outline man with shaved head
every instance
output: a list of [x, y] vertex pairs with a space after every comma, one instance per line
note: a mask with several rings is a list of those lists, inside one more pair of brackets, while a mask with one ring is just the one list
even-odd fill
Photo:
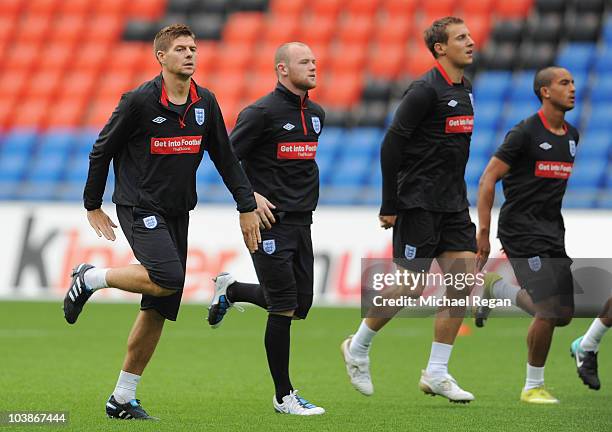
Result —
[[229, 273], [221, 273], [215, 280], [215, 293], [209, 309], [208, 320], [213, 329], [219, 326], [227, 310], [236, 302], [249, 302], [265, 309], [269, 312], [265, 334], [265, 347], [270, 370], [275, 386], [273, 405], [276, 412], [297, 415], [321, 415], [326, 411], [299, 396], [289, 377], [290, 327], [293, 319], [305, 319], [313, 301], [313, 253], [310, 228], [319, 193], [319, 175], [315, 157], [325, 115], [323, 109], [308, 98], [308, 91], [316, 87], [316, 63], [314, 55], [308, 46], [298, 41], [281, 45], [276, 51], [274, 65], [278, 83], [274, 91], [244, 109], [240, 114], [230, 139], [254, 189], [263, 242], [262, 247], [251, 256], [260, 284], [237, 283]]
[[[570, 72], [563, 68], [552, 66], [537, 71], [534, 80], [534, 91], [541, 103], [540, 110], [511, 129], [486, 168], [480, 180], [478, 203], [479, 229], [477, 237], [479, 266], [484, 267], [490, 251], [489, 237], [491, 214], [496, 182], [502, 179], [505, 201], [501, 209], [498, 224], [498, 235], [505, 252], [509, 259], [521, 288], [509, 284], [498, 275], [489, 272], [485, 281], [485, 297], [508, 298], [534, 316], [527, 338], [528, 350], [527, 377], [520, 399], [525, 402], [539, 404], [554, 404], [560, 402], [544, 388], [544, 367], [555, 327], [565, 326], [571, 321], [574, 309], [572, 262], [565, 252], [565, 232], [561, 208], [568, 180], [572, 172], [579, 136], [578, 131], [564, 119], [565, 113], [574, 108], [575, 98], [574, 80]], [[476, 319], [485, 320], [489, 310], [480, 310]]]

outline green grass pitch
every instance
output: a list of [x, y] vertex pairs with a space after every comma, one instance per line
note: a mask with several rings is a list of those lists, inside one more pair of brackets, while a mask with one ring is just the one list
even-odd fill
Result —
[[579, 381], [569, 354], [569, 343], [588, 328], [589, 320], [576, 320], [568, 327], [557, 330], [546, 369], [546, 381], [551, 393], [561, 400], [560, 406], [528, 406], [517, 401], [524, 381], [526, 357], [525, 335], [530, 320], [517, 318], [490, 319], [485, 329], [473, 329], [472, 335], [460, 337], [455, 346], [449, 369], [461, 385], [475, 394], [476, 401], [468, 405], [451, 404], [443, 398], [424, 396], [417, 387], [419, 375], [428, 358], [432, 332], [432, 319], [396, 319], [385, 328], [374, 342], [371, 356], [375, 394], [368, 398], [357, 393], [348, 383], [338, 345], [359, 323], [358, 309], [314, 308], [306, 322], [293, 322], [291, 374], [294, 386], [307, 398], [327, 409], [325, 416], [302, 418], [274, 414], [271, 403], [273, 391], [262, 344], [266, 313], [251, 307], [242, 314], [232, 310], [220, 328], [212, 331], [205, 323], [205, 306], [183, 305], [178, 322], [168, 323], [157, 351], [143, 377], [137, 395], [150, 414], [162, 418], [161, 422], [128, 422], [106, 419], [104, 411], [105, 400], [113, 389], [122, 363], [127, 335], [137, 311], [135, 304], [88, 304], [76, 325], [70, 326], [64, 321], [60, 303], [0, 302], [0, 411], [70, 411], [69, 425], [64, 427], [0, 427], [1, 430], [166, 431], [246, 431], [250, 430], [349, 431], [402, 430], [495, 431], [603, 431], [612, 429], [612, 334], [604, 339], [600, 353], [601, 391], [590, 391]]

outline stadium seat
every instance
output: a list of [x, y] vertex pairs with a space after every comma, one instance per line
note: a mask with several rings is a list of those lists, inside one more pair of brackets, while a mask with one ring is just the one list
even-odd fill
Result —
[[582, 13], [586, 13], [601, 14], [604, 10], [605, 4], [610, 4], [605, 0], [575, 0], [574, 3], [577, 12]]
[[508, 92], [512, 81], [512, 76], [510, 72], [506, 71], [485, 71], [478, 74], [474, 83], [474, 96], [476, 106], [484, 102], [492, 102], [503, 103]]
[[297, 18], [293, 18], [283, 17], [282, 19], [276, 19], [268, 18], [265, 24], [262, 39], [263, 42], [277, 47], [289, 40], [294, 40], [298, 30], [298, 24], [299, 22]]
[[465, 176], [465, 181], [468, 186], [475, 188], [477, 187], [479, 180], [488, 162], [488, 158], [484, 157], [484, 155], [479, 156], [475, 155], [473, 157], [471, 154], [466, 167]]
[[514, 69], [518, 61], [518, 48], [514, 42], [507, 42], [495, 43], [489, 42], [481, 54], [481, 59], [482, 65], [490, 70], [503, 70], [505, 71]]
[[604, 43], [608, 46], [612, 46], [612, 18], [609, 14], [608, 16], [604, 22], [602, 32], [602, 39]]
[[522, 71], [514, 73], [509, 99], [511, 102], [520, 103], [526, 102], [531, 103], [537, 100], [536, 96], [533, 89], [533, 82], [535, 74], [535, 70], [531, 70], [527, 71]]
[[579, 131], [582, 131], [582, 122], [583, 104], [580, 102], [578, 102], [573, 109], [565, 113], [565, 120], [574, 126], [578, 128]]
[[365, 47], [370, 40], [374, 29], [372, 17], [362, 16], [355, 16], [347, 15], [342, 21], [338, 30], [337, 40], [343, 44], [360, 44]]
[[553, 13], [559, 15], [563, 13], [565, 9], [569, 2], [565, 0], [535, 0], [534, 5], [535, 10], [539, 13]]
[[431, 1], [424, 1], [421, 5], [421, 12], [427, 16], [431, 17], [435, 16], [439, 17], [452, 16], [454, 7], [458, 0], [433, 0]]
[[518, 43], [522, 38], [525, 24], [523, 20], [517, 19], [510, 19], [506, 20], [497, 21], [494, 26], [491, 35], [491, 39], [497, 42], [507, 42]]
[[133, 18], [137, 18], [151, 20], [159, 18], [165, 13], [166, 0], [130, 0], [126, 6], [126, 16]]
[[607, 167], [607, 160], [596, 159], [585, 157], [578, 155], [575, 162], [570, 179], [568, 183], [568, 188], [575, 190], [580, 189], [599, 188], [604, 180], [605, 171]]
[[332, 159], [336, 157], [342, 144], [346, 142], [344, 135], [346, 129], [332, 126], [325, 126], [319, 138], [317, 153], [317, 157], [322, 156], [327, 157]]
[[123, 20], [120, 16], [110, 15], [101, 15], [97, 16], [93, 16], [86, 25], [85, 40], [87, 42], [109, 43], [117, 41], [119, 38], [123, 29]]
[[593, 84], [592, 89], [590, 96], [591, 102], [595, 104], [604, 103], [612, 103], [612, 74], [599, 74], [596, 78]]
[[469, 17], [476, 15], [485, 15], [489, 16], [492, 12], [495, 0], [482, 0], [478, 1], [468, 0], [459, 0], [458, 5], [459, 8], [462, 13], [460, 16]]
[[23, 11], [23, 0], [4, 0], [2, 3], [2, 14], [7, 17], [12, 18], [17, 17], [19, 13]]
[[333, 73], [338, 74], [349, 73], [360, 74], [365, 64], [366, 58], [366, 53], [362, 45], [353, 43], [351, 44], [342, 44], [337, 47], [336, 51], [337, 55], [332, 56], [330, 62], [330, 69]]
[[556, 52], [556, 48], [553, 43], [545, 42], [534, 43], [526, 41], [520, 45], [518, 62], [520, 67], [524, 69], [532, 69], [536, 70], [553, 64]]
[[599, 130], [601, 131], [593, 131], [581, 136], [578, 147], [579, 158], [583, 158], [607, 160], [612, 149], [612, 131]]
[[534, 0], [514, 0], [512, 1], [497, 1], [495, 4], [495, 13], [498, 17], [506, 19], [511, 18], [523, 18], [528, 14]]
[[298, 40], [302, 41], [312, 47], [314, 45], [330, 44], [333, 37], [337, 29], [337, 22], [335, 18], [327, 16], [308, 15], [303, 19], [301, 20], [299, 29], [298, 30]]
[[223, 39], [225, 43], [232, 44], [242, 44], [240, 45], [254, 44], [258, 39], [264, 23], [264, 18], [261, 13], [251, 12], [232, 13], [228, 18], [223, 30]]
[[250, 63], [254, 52], [251, 46], [244, 44], [227, 44], [223, 43], [219, 47], [216, 72], [221, 75], [230, 74], [242, 74]]
[[14, 185], [22, 179], [25, 170], [30, 162], [30, 158], [28, 154], [22, 153], [18, 153], [16, 154], [4, 154], [0, 156], [0, 183], [7, 183], [9, 182]]
[[553, 13], [541, 15], [534, 15], [532, 20], [528, 21], [527, 30], [527, 37], [530, 41], [537, 42], [541, 42], [556, 43], [559, 39], [561, 35], [562, 23], [562, 19], [561, 15]]
[[93, 3], [92, 10], [93, 15], [109, 15], [122, 16], [126, 6], [127, 6], [128, 2], [121, 0], [106, 0], [102, 1], [98, 1]]
[[352, 73], [345, 73], [343, 74], [331, 74], [328, 80], [323, 85], [321, 96], [325, 104], [330, 107], [341, 108], [345, 109], [354, 106], [357, 102], [360, 95], [362, 84], [362, 78]]
[[404, 71], [412, 77], [418, 77], [434, 66], [435, 61], [431, 53], [422, 41], [418, 41], [413, 44], [412, 48], [407, 51], [404, 62]]
[[594, 42], [598, 36], [600, 25], [600, 16], [596, 14], [588, 13], [583, 14], [573, 15], [566, 19], [565, 27], [566, 29], [565, 34], [568, 40], [579, 42]]
[[573, 73], [586, 73], [589, 71], [595, 52], [595, 45], [592, 43], [568, 43], [560, 49], [557, 59], [557, 64], [566, 68]]
[[61, 1], [58, 6], [58, 15], [77, 15], [84, 16], [88, 14], [96, 0], [72, 0], [68, 1]]
[[474, 121], [475, 123], [474, 128], [478, 130], [487, 131], [495, 131], [499, 125], [502, 116], [503, 102], [485, 101], [482, 102], [476, 101], [474, 109]]
[[358, 187], [363, 186], [371, 167], [372, 161], [372, 157], [363, 155], [358, 157], [342, 157], [335, 165], [335, 170], [331, 173], [330, 182], [330, 186], [343, 187], [349, 186]]
[[390, 80], [394, 80], [398, 78], [401, 72], [406, 52], [405, 44], [388, 44], [378, 44], [372, 51], [371, 49], [369, 59], [367, 62], [368, 72], [374, 77]]
[[323, 205], [355, 205], [359, 200], [362, 192], [362, 188], [357, 186], [331, 186], [322, 190], [320, 196], [319, 203]]
[[298, 17], [304, 13], [306, 4], [307, 4], [306, 0], [295, 0], [291, 1], [281, 0], [270, 0], [270, 4], [269, 8], [272, 15], [276, 17]]
[[350, 15], [357, 16], [365, 16], [374, 17], [378, 9], [381, 0], [347, 0], [343, 7], [343, 11]]
[[524, 119], [533, 115], [537, 112], [540, 106], [534, 94], [533, 102], [530, 103], [526, 101], [520, 104], [510, 104], [508, 109], [506, 110], [501, 129], [503, 131], [508, 131], [517, 124]]
[[612, 40], [608, 45], [595, 54], [597, 54], [594, 63], [594, 71], [598, 74], [602, 75], [612, 73]]
[[599, 192], [598, 188], [584, 188], [576, 189], [569, 186], [563, 199], [563, 209], [588, 208], [595, 207], [595, 206]]
[[359, 127], [374, 127], [381, 128], [386, 126], [386, 121], [388, 113], [388, 106], [387, 102], [379, 101], [362, 101], [359, 105], [351, 111], [350, 118], [353, 125]]
[[474, 157], [477, 158], [489, 158], [491, 155], [496, 143], [494, 141], [495, 134], [493, 129], [475, 128], [474, 132], [471, 139], [470, 150], [470, 158]]
[[415, 12], [419, 0], [384, 0], [382, 4], [382, 10], [389, 16], [410, 18], [411, 19]]
[[82, 15], [60, 15], [55, 18], [50, 29], [50, 37], [52, 42], [69, 44], [70, 46], [79, 40], [84, 31], [86, 22], [86, 17]]
[[[200, 13], [188, 15], [187, 23], [191, 28], [197, 39], [202, 39], [217, 40], [221, 39], [221, 36], [224, 24], [224, 13], [202, 12]], [[173, 18], [172, 23], [181, 21]], [[163, 24], [171, 24], [169, 21]]]
[[76, 127], [81, 125], [81, 121], [84, 116], [86, 104], [86, 99], [82, 98], [77, 98], [68, 94], [68, 95], [54, 103], [53, 109], [49, 110], [43, 121], [43, 127]]
[[308, 3], [311, 13], [316, 16], [326, 16], [336, 18], [342, 6], [343, 0], [313, 0]]
[[612, 130], [612, 122], [609, 120], [612, 119], [612, 103], [606, 102], [600, 103], [595, 103], [591, 105], [590, 115], [588, 116], [587, 131], [600, 130]]
[[343, 158], [360, 158], [362, 157], [371, 158], [380, 151], [380, 147], [383, 136], [383, 132], [380, 128], [372, 127], [358, 127], [347, 130], [343, 137], [343, 145], [340, 146], [341, 151], [340, 153]]

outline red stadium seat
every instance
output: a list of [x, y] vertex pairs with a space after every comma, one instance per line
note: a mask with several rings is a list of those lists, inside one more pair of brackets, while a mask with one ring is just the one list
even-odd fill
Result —
[[74, 51], [71, 44], [65, 43], [53, 43], [55, 44], [50, 44], [44, 48], [44, 55], [40, 57], [38, 65], [40, 69], [49, 71], [52, 70], [62, 71], [71, 59], [72, 59]]
[[136, 18], [152, 20], [154, 19], [161, 18], [165, 12], [166, 0], [130, 0], [126, 7], [126, 15], [132, 18]]
[[338, 14], [344, 2], [343, 0], [312, 0], [308, 4], [313, 15], [318, 16], [328, 16], [333, 18], [337, 17]]
[[458, 0], [424, 0], [421, 7], [422, 12], [426, 15], [432, 17], [441, 18], [447, 16], [451, 16], [453, 13], [454, 7]]
[[13, 114], [7, 119], [7, 123], [8, 127], [21, 128], [31, 127], [34, 128], [40, 127], [44, 118], [50, 109], [49, 100], [40, 97], [38, 98], [34, 98], [28, 99], [21, 103], [18, 110], [13, 110]]
[[219, 56], [219, 43], [216, 41], [212, 41], [198, 40], [196, 43], [198, 52], [197, 61], [196, 73], [208, 75], [215, 69]]
[[32, 68], [36, 66], [40, 58], [39, 44], [31, 42], [17, 42], [19, 43], [9, 45], [6, 54], [6, 58], [4, 64], [4, 69], [15, 70], [19, 70], [23, 73], [27, 73]]
[[15, 98], [6, 96], [3, 96], [3, 103], [0, 104], [0, 130], [11, 127], [9, 123], [14, 115], [14, 105], [19, 102], [15, 96]]
[[400, 43], [406, 43], [409, 38], [411, 26], [411, 22], [407, 22], [403, 17], [389, 17], [388, 19], [384, 19], [379, 21], [374, 31], [374, 40], [379, 46], [383, 46], [390, 43], [392, 45]]
[[17, 27], [16, 20], [11, 17], [7, 16], [0, 16], [0, 42], [12, 41], [15, 35], [14, 32]]
[[371, 38], [373, 30], [373, 21], [371, 18], [359, 16], [360, 17], [346, 16], [339, 30], [338, 38], [340, 42], [347, 44], [353, 43], [358, 44], [367, 45]]
[[84, 114], [84, 124], [91, 127], [100, 128], [107, 122], [120, 99], [117, 95], [117, 97], [109, 97], [95, 100], [93, 104], [90, 104], [87, 110]]
[[225, 72], [224, 74], [214, 75], [210, 77], [206, 87], [214, 92], [220, 104], [225, 103], [236, 103], [244, 94], [246, 83], [244, 74], [238, 73], [229, 74]]
[[309, 45], [315, 57], [317, 72], [318, 76], [319, 76], [331, 67], [331, 57], [330, 52], [329, 45], [325, 44], [320, 44], [316, 45]]
[[60, 70], [50, 71], [43, 69], [39, 69], [37, 72], [30, 76], [27, 85], [24, 90], [24, 94], [26, 98], [53, 98], [56, 94], [61, 82], [62, 74]]
[[259, 73], [266, 74], [264, 73], [274, 74], [275, 68], [274, 59], [275, 53], [279, 45], [272, 43], [267, 43], [258, 46], [254, 49], [257, 54], [254, 59], [254, 72]]
[[391, 17], [412, 17], [416, 9], [416, 6], [419, 0], [384, 0], [382, 4], [382, 9]]
[[13, 71], [4, 71], [0, 77], [0, 94], [2, 95], [3, 103], [6, 103], [14, 97], [18, 97], [23, 89], [28, 83], [29, 76], [18, 69]]
[[94, 3], [92, 8], [94, 15], [115, 15], [119, 16], [122, 15], [128, 2], [124, 0], [101, 0]]
[[294, 40], [298, 29], [298, 18], [269, 19], [265, 24], [262, 40], [266, 43], [276, 44], [277, 46], [288, 41]]
[[123, 27], [123, 19], [117, 16], [111, 15], [101, 15], [92, 17], [86, 26], [87, 31], [86, 34], [86, 40], [94, 42], [113, 42], [119, 40]]
[[82, 48], [77, 51], [75, 58], [71, 66], [73, 66], [75, 70], [90, 73], [96, 75], [101, 69], [107, 58], [110, 48], [110, 44], [106, 42], [89, 42], [82, 46]]
[[363, 83], [362, 77], [351, 72], [346, 74], [341, 74], [331, 75], [327, 81], [320, 87], [320, 98], [325, 105], [332, 108], [350, 108], [358, 102], [360, 96]]
[[245, 93], [246, 97], [244, 98], [249, 104], [271, 92], [274, 88], [277, 82], [277, 78], [271, 70], [263, 73], [257, 73], [252, 75], [248, 83]]
[[366, 59], [366, 51], [362, 44], [352, 44], [348, 45], [339, 45], [336, 49], [334, 54], [331, 59], [331, 72], [334, 74], [342, 74], [349, 73], [360, 74], [364, 66]]
[[368, 70], [369, 74], [378, 78], [383, 78], [387, 80], [394, 80], [400, 77], [407, 49], [405, 41], [404, 43], [392, 45], [386, 44], [382, 44], [375, 47], [371, 52], [368, 62]]
[[85, 114], [86, 100], [84, 99], [77, 99], [68, 94], [68, 96], [53, 102], [53, 109], [49, 110], [42, 122], [44, 127], [76, 127], [80, 125]]
[[299, 17], [304, 11], [307, 4], [307, 0], [294, 0], [290, 1], [284, 0], [270, 0], [270, 11], [275, 18], [284, 17]]
[[63, 75], [62, 80], [59, 86], [58, 93], [59, 97], [67, 97], [71, 96], [78, 100], [83, 99], [90, 99], [97, 83], [96, 78], [93, 74], [84, 72], [70, 72], [72, 73]]
[[472, 15], [484, 15], [482, 14], [490, 15], [493, 11], [493, 4], [496, 0], [481, 0], [477, 1], [471, 0], [460, 0], [458, 7], [461, 10], [463, 18], [469, 21]]
[[[55, 11], [61, 1], [59, 0], [28, 0], [25, 4], [24, 13], [31, 14], [51, 16]], [[4, 0], [3, 3], [3, 9], [4, 7]]]
[[483, 47], [488, 38], [490, 30], [490, 26], [491, 22], [490, 15], [472, 15], [467, 19], [466, 24], [470, 32], [471, 36], [475, 43], [478, 49]]
[[146, 48], [151, 49], [151, 58], [153, 55], [151, 45], [145, 42], [123, 42], [114, 46], [112, 53], [105, 65], [105, 72], [112, 73], [131, 73], [138, 69], [145, 60], [145, 52]]
[[51, 19], [49, 15], [29, 15], [24, 17], [16, 31], [17, 33], [17, 40], [23, 42], [39, 43], [48, 37], [48, 32], [51, 23]]
[[342, 9], [346, 12], [351, 15], [358, 16], [369, 16], [371, 19], [374, 18], [377, 12], [379, 5], [382, 2], [379, 0], [347, 0]]
[[83, 15], [84, 16], [89, 12], [94, 3], [98, 2], [100, 0], [71, 0], [59, 2], [58, 10], [60, 15], [67, 14]]
[[110, 99], [114, 98], [118, 101], [121, 95], [125, 92], [129, 90], [132, 83], [132, 76], [125, 73], [121, 73], [117, 74], [106, 74], [98, 81], [96, 93], [98, 99]]
[[51, 40], [57, 42], [69, 43], [71, 44], [81, 39], [85, 26], [85, 17], [80, 15], [61, 15], [54, 19], [50, 29]]
[[223, 38], [224, 42], [229, 43], [254, 44], [259, 38], [264, 22], [264, 17], [262, 13], [256, 12], [243, 12], [241, 13], [234, 13], [229, 16], [223, 31]]
[[23, 11], [24, 7], [26, 4], [26, 0], [2, 0], [2, 16], [8, 18], [17, 18]]
[[521, 18], [527, 16], [532, 6], [533, 0], [518, 0], [506, 1], [500, 0], [496, 2], [495, 9], [495, 13], [498, 17], [503, 18]]
[[418, 77], [431, 68], [435, 64], [435, 59], [422, 40], [419, 40], [414, 43], [407, 53], [405, 60], [405, 64], [404, 71], [412, 77]]
[[329, 44], [333, 37], [337, 27], [337, 20], [331, 17], [325, 16], [308, 15], [302, 20], [297, 40], [301, 41], [309, 45]]
[[226, 45], [224, 44], [220, 46], [216, 70], [217, 72], [228, 73], [242, 73], [250, 63], [254, 52], [250, 45]]

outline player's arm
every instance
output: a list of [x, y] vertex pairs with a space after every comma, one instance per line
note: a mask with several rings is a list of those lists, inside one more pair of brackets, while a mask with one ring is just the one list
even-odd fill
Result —
[[404, 96], [396, 112], [392, 123], [384, 138], [381, 148], [382, 194], [382, 202], [379, 214], [380, 226], [387, 229], [394, 225], [397, 212], [397, 176], [402, 162], [402, 149], [411, 139], [416, 129], [432, 108], [436, 97], [434, 89], [420, 83], [411, 86]]
[[107, 240], [115, 241], [114, 228], [118, 227], [101, 208], [110, 163], [113, 158], [122, 148], [129, 139], [133, 116], [130, 98], [130, 94], [124, 94], [94, 144], [89, 156], [89, 169], [83, 196], [84, 200], [84, 205], [87, 210], [87, 217], [90, 224], [99, 237], [104, 236]]
[[[243, 160], [249, 155], [256, 145], [263, 137], [265, 121], [263, 110], [264, 109], [252, 106], [248, 106], [239, 114], [236, 125], [230, 135], [230, 141], [234, 149], [239, 160]], [[256, 212], [260, 222], [260, 228], [270, 229], [276, 221], [272, 212], [276, 207], [264, 196], [255, 191], [255, 197], [257, 204]]]
[[256, 251], [261, 240], [258, 216], [254, 213], [257, 207], [252, 188], [231, 146], [220, 107], [213, 95], [211, 106], [211, 120], [209, 124], [209, 135], [207, 145], [207, 150], [216, 168], [237, 204], [237, 208], [240, 213], [240, 225], [245, 243], [250, 252]]
[[497, 182], [509, 172], [510, 168], [521, 156], [523, 152], [523, 145], [526, 140], [526, 137], [520, 126], [516, 126], [507, 134], [503, 142], [492, 157], [480, 179], [479, 184], [478, 200], [477, 207], [478, 211], [479, 227], [477, 234], [477, 266], [480, 271], [483, 268], [488, 258], [490, 251], [490, 242], [489, 238], [490, 234], [491, 212], [495, 197], [495, 186]]
[[488, 258], [490, 251], [490, 242], [489, 237], [490, 233], [491, 211], [495, 197], [495, 184], [509, 171], [510, 167], [508, 164], [495, 156], [493, 155], [479, 181], [479, 185], [477, 205], [478, 212], [479, 228], [477, 238], [478, 251], [477, 252], [477, 264], [479, 271], [483, 268]]

